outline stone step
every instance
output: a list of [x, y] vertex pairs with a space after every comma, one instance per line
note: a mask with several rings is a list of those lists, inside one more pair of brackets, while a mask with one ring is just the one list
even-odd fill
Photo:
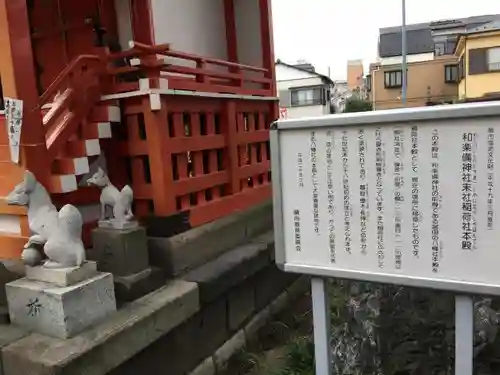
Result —
[[149, 217], [144, 219], [148, 237], [148, 245], [151, 265], [161, 268], [168, 277], [177, 277], [216, 258], [225, 252], [233, 249], [237, 246], [246, 243], [256, 236], [272, 229], [272, 203], [269, 201], [245, 211], [232, 214], [210, 223], [189, 230], [184, 228], [182, 233], [172, 231], [176, 226], [174, 221], [183, 219], [180, 214], [176, 218]]
[[121, 122], [121, 113], [119, 105], [112, 105], [104, 103], [100, 103], [94, 107], [91, 113], [88, 118], [89, 121], [94, 122]]
[[72, 158], [78, 158], [92, 156], [97, 156], [101, 154], [101, 149], [99, 139], [91, 139], [87, 140], [74, 140], [68, 141], [62, 153], [61, 157]]
[[3, 375], [36, 375], [56, 373], [60, 375], [89, 374], [106, 374], [191, 317], [199, 310], [199, 298], [197, 284], [174, 279], [160, 289], [131, 303], [96, 326], [70, 339], [62, 340], [38, 334], [30, 334], [2, 348], [1, 356]]
[[78, 186], [76, 176], [75, 174], [55, 174], [51, 176], [49, 184], [51, 185], [46, 189], [52, 193], [66, 193], [71, 192], [77, 190]]
[[88, 140], [95, 139], [107, 139], [112, 137], [111, 122], [88, 122], [82, 125], [81, 134], [83, 138]]
[[83, 175], [90, 172], [90, 168], [89, 161], [87, 157], [81, 157], [77, 158], [59, 158], [55, 160], [52, 166], [52, 172], [55, 174], [64, 174]]
[[267, 266], [271, 263], [274, 243], [274, 237], [273, 230], [257, 237], [247, 244], [241, 245], [198, 268], [185, 274], [182, 278], [184, 280], [198, 283], [200, 296], [200, 302], [203, 304], [209, 303], [233, 287], [239, 284], [245, 279], [250, 277]]

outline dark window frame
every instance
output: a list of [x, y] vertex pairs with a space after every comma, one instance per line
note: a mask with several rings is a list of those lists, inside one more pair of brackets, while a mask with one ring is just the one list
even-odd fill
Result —
[[460, 82], [464, 79], [466, 75], [465, 58], [465, 54], [464, 54], [460, 57], [458, 65], [458, 82]]
[[402, 69], [394, 69], [396, 70], [385, 71], [384, 74], [384, 87], [387, 89], [401, 88], [402, 86], [402, 82], [403, 76]]
[[[325, 105], [327, 93], [326, 94], [326, 89], [324, 85], [315, 85], [313, 86], [295, 87], [289, 89], [290, 93], [290, 106], [293, 107], [315, 106], [318, 105]], [[304, 91], [312, 91], [313, 96], [311, 100], [305, 101], [301, 100], [297, 97], [298, 93]]]
[[369, 73], [366, 77], [366, 90], [367, 92], [371, 92], [372, 88], [372, 75], [370, 74]]
[[[440, 41], [434, 43], [434, 55], [437, 56], [442, 56], [446, 54], [446, 41]], [[438, 47], [439, 45], [439, 49]]]
[[445, 80], [444, 78], [445, 83], [455, 83], [459, 82], [459, 65], [457, 64], [449, 64], [444, 66], [444, 74]]
[[[481, 74], [496, 73], [500, 72], [500, 59], [490, 62], [489, 55], [491, 50], [500, 50], [500, 46], [497, 45], [484, 48], [476, 48], [468, 50], [468, 75], [476, 75]], [[490, 66], [495, 65], [493, 68]]]

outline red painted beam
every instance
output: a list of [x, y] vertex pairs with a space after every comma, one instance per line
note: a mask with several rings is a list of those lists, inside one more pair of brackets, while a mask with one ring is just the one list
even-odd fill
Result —
[[259, 0], [260, 19], [261, 29], [261, 40], [263, 63], [263, 67], [269, 70], [265, 76], [272, 79], [271, 88], [272, 96], [276, 96], [277, 92], [275, 81], [275, 59], [274, 52], [273, 29], [272, 19], [271, 0]]
[[149, 0], [131, 0], [130, 5], [132, 24], [132, 28], [134, 41], [136, 41], [144, 44], [153, 45], [155, 44], [154, 29], [151, 1]]
[[237, 32], [235, 15], [235, 11], [234, 0], [224, 0], [224, 11], [225, 25], [226, 35], [227, 55], [227, 59], [232, 62], [238, 62], [237, 43]]
[[36, 80], [27, 4], [27, 0], [0, 0], [0, 52], [0, 72], [4, 97], [18, 98], [24, 101], [23, 127], [20, 150], [22, 166], [32, 171], [42, 183], [47, 181], [49, 173], [45, 155], [45, 134], [40, 111], [37, 107], [39, 99]]

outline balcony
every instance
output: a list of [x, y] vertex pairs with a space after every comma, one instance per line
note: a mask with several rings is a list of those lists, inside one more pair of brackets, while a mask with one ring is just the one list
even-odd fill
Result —
[[266, 69], [177, 51], [170, 49], [169, 45], [151, 46], [131, 41], [130, 50], [119, 53], [109, 55], [107, 73], [110, 77], [111, 85], [106, 89], [105, 94], [113, 94], [138, 91], [145, 87], [140, 86], [140, 79], [159, 80], [169, 83], [159, 87], [147, 87], [156, 89], [221, 93], [251, 96], [273, 96], [274, 87], [271, 72]]

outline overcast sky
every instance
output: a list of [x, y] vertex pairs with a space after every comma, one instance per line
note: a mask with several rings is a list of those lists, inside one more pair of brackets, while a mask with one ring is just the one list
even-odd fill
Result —
[[[313, 63], [320, 72], [325, 73], [330, 65], [332, 79], [346, 79], [346, 63], [348, 59], [362, 58], [366, 66], [376, 58], [377, 52], [378, 29], [381, 27], [401, 25], [401, 0], [272, 0], [275, 50], [275, 57], [292, 64], [301, 58]], [[500, 13], [500, 1], [496, 0], [407, 0], [407, 23], [414, 23], [487, 14]]]

